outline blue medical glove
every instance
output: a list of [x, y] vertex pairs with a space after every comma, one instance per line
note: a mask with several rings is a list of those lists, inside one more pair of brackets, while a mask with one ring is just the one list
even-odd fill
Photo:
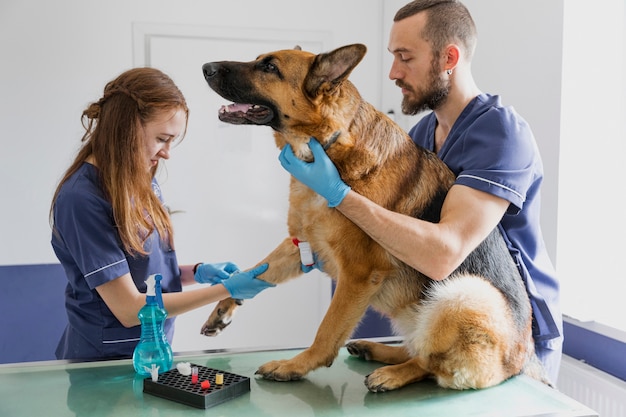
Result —
[[282, 166], [298, 180], [326, 199], [329, 207], [335, 207], [341, 203], [350, 190], [350, 188], [341, 178], [334, 164], [326, 154], [322, 146], [315, 138], [310, 137], [309, 145], [314, 157], [314, 162], [305, 162], [295, 156], [290, 145], [288, 143], [280, 153], [279, 160]]
[[269, 264], [265, 263], [251, 270], [244, 272], [239, 272], [235, 273], [225, 280], [222, 283], [231, 295], [232, 298], [239, 299], [248, 299], [252, 298], [265, 289], [270, 287], [274, 287], [276, 285], [256, 278], [267, 270]]
[[238, 266], [231, 262], [226, 262], [222, 263], [204, 263], [197, 266], [194, 276], [195, 281], [199, 283], [217, 284], [226, 279], [232, 274], [240, 270]]

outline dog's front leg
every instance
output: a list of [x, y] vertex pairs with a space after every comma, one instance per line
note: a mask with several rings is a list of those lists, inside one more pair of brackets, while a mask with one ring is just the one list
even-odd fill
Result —
[[338, 279], [336, 290], [328, 310], [318, 329], [314, 342], [310, 347], [291, 359], [268, 362], [260, 367], [256, 373], [267, 379], [279, 381], [299, 380], [309, 372], [323, 366], [331, 366], [340, 349], [349, 337], [368, 307], [370, 299], [379, 287], [380, 280], [370, 279], [368, 274], [367, 278], [355, 278]]
[[[278, 284], [302, 274], [299, 251], [290, 238], [287, 238], [278, 246], [264, 259], [258, 264], [269, 263], [268, 270], [258, 278], [276, 284]], [[201, 328], [201, 334], [208, 336], [217, 336], [230, 324], [237, 309], [243, 304], [243, 300], [236, 300], [232, 298], [227, 298], [219, 302], [210, 314], [208, 318]]]
[[280, 284], [303, 274], [300, 258], [300, 253], [298, 248], [293, 242], [292, 238], [288, 237], [283, 240], [274, 250], [261, 261], [257, 265], [268, 263], [269, 266], [267, 271], [257, 278], [275, 284]]

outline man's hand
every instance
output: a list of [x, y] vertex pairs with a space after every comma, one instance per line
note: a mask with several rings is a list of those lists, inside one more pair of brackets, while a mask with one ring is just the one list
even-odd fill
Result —
[[295, 156], [290, 145], [288, 143], [280, 153], [279, 160], [284, 169], [286, 170], [298, 180], [326, 199], [329, 207], [335, 207], [341, 203], [350, 190], [350, 188], [341, 178], [334, 164], [326, 154], [322, 146], [313, 136], [309, 141], [309, 145], [314, 157], [314, 162], [306, 162], [301, 160]]

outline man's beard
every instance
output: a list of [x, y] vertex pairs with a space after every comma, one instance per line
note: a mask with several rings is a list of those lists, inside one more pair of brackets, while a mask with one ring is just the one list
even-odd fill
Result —
[[442, 78], [438, 70], [433, 67], [430, 73], [430, 81], [426, 90], [414, 91], [411, 87], [406, 85], [400, 81], [395, 81], [397, 85], [414, 93], [415, 99], [411, 99], [408, 95], [404, 96], [401, 104], [402, 112], [407, 115], [414, 115], [427, 110], [435, 110], [445, 103], [447, 99], [450, 90], [449, 81]]

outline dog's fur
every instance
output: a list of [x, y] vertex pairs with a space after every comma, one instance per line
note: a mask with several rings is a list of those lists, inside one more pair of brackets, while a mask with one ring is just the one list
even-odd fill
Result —
[[[498, 384], [510, 377], [524, 372], [547, 383], [535, 354], [531, 330], [531, 307], [520, 275], [497, 228], [488, 237], [449, 278], [437, 283], [392, 256], [338, 211], [327, 207], [326, 200], [292, 177], [288, 218], [289, 235], [261, 263], [269, 262], [269, 269], [259, 278], [277, 284], [302, 275], [299, 252], [292, 240], [308, 241], [323, 265], [324, 272], [337, 281], [336, 290], [312, 345], [291, 359], [265, 363], [256, 372], [265, 378], [283, 381], [299, 379], [318, 367], [330, 366], [370, 305], [390, 318], [396, 331], [405, 338], [402, 346], [385, 345], [366, 341], [351, 342], [346, 346], [352, 355], [389, 364], [367, 376], [365, 383], [370, 391], [392, 390], [427, 377], [435, 377], [440, 386], [458, 389], [484, 388]], [[297, 49], [267, 53], [250, 62], [214, 62], [203, 65], [204, 75], [210, 87], [225, 99], [238, 103], [220, 109], [219, 118], [226, 123], [267, 125], [273, 128], [278, 149], [290, 144], [298, 158], [309, 161], [313, 156], [307, 144], [311, 136], [318, 139], [337, 168], [342, 178], [354, 190], [387, 209], [432, 222], [438, 222], [443, 199], [455, 178], [443, 162], [432, 153], [415, 145], [403, 130], [362, 98], [355, 87], [347, 78], [366, 53], [365, 45], [355, 44], [317, 55]], [[235, 301], [231, 299], [219, 303], [202, 330], [204, 334], [215, 335], [229, 323]]]

